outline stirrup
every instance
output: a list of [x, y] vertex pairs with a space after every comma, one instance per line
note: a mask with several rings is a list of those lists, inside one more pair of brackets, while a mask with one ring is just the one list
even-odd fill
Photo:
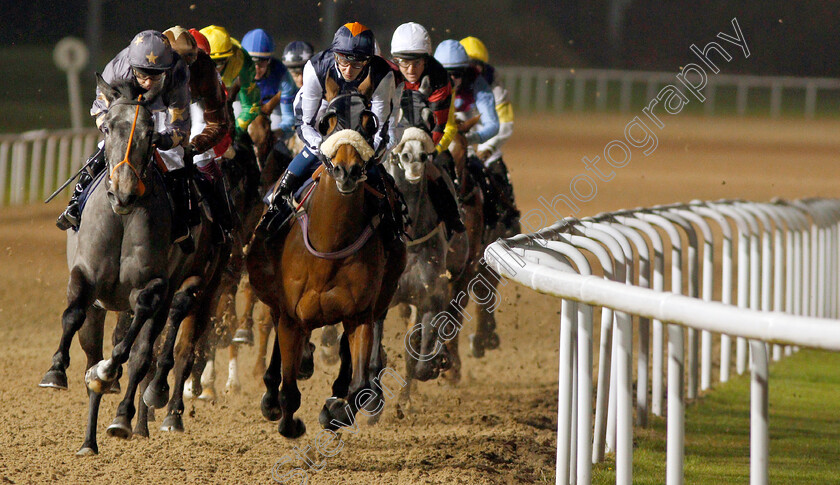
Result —
[[56, 225], [60, 230], [65, 231], [71, 228], [79, 228], [79, 218], [69, 213], [69, 207], [59, 215], [56, 221]]

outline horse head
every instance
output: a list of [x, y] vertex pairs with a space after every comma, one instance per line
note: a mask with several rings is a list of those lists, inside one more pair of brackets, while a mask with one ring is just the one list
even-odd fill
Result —
[[253, 143], [254, 152], [261, 166], [265, 166], [269, 155], [275, 142], [274, 134], [271, 129], [271, 122], [269, 117], [261, 114], [254, 119], [249, 125], [247, 131]]
[[424, 175], [426, 163], [432, 161], [434, 157], [435, 145], [430, 135], [422, 129], [414, 127], [409, 127], [404, 131], [401, 141], [394, 149], [389, 164], [389, 172], [398, 182], [403, 179], [412, 185], [420, 182]]
[[[433, 160], [435, 147], [431, 134], [431, 130], [434, 125], [434, 114], [429, 105], [428, 99], [429, 83], [428, 77], [424, 78], [419, 91], [409, 90], [404, 91], [397, 120], [397, 126], [405, 129], [398, 145], [394, 148], [389, 165], [389, 171], [398, 181], [403, 178], [411, 184], [418, 184], [424, 175], [425, 162]], [[402, 169], [403, 174], [396, 173], [395, 165]]]
[[319, 149], [326, 158], [325, 162], [326, 170], [335, 181], [338, 190], [341, 194], [348, 195], [356, 191], [366, 179], [366, 171], [374, 156], [373, 138], [378, 129], [377, 117], [369, 110], [367, 99], [359, 93], [351, 93], [337, 96], [333, 99], [319, 122], [319, 130], [325, 138]]
[[151, 112], [147, 106], [148, 100], [144, 99], [139, 88], [128, 82], [121, 82], [110, 85], [97, 73], [97, 85], [101, 94], [108, 106], [108, 111], [100, 118], [99, 123], [105, 139], [105, 155], [108, 165], [109, 175], [106, 179], [107, 196], [113, 211], [121, 215], [131, 213], [138, 199], [145, 194], [145, 185], [144, 180], [151, 158], [152, 136], [154, 132], [154, 123]]

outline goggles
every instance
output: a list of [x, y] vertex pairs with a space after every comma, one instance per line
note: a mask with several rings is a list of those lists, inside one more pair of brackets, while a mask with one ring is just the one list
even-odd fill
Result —
[[340, 67], [347, 67], [349, 66], [355, 69], [361, 69], [368, 63], [370, 58], [366, 56], [358, 56], [338, 53], [334, 53], [336, 62]]
[[459, 79], [463, 78], [465, 74], [465, 70], [460, 68], [458, 69], [447, 69], [447, 71], [450, 77], [454, 79]]
[[254, 64], [259, 65], [262, 67], [268, 64], [270, 60], [270, 58], [265, 58], [253, 57], [251, 58], [254, 63]]
[[394, 59], [398, 65], [403, 68], [418, 68], [424, 63], [424, 59], [422, 57], [416, 58], [401, 58], [399, 57]]
[[140, 69], [136, 68], [132, 68], [133, 74], [137, 80], [141, 82], [145, 81], [158, 82], [163, 78], [163, 72], [156, 72], [144, 71]]

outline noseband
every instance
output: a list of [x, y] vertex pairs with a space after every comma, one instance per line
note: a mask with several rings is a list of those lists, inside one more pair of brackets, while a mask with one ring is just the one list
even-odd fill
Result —
[[129, 160], [129, 158], [131, 151], [133, 138], [136, 128], [136, 124], [138, 117], [140, 108], [142, 104], [142, 94], [136, 101], [119, 103], [120, 104], [133, 104], [136, 106], [135, 113], [129, 138], [126, 153], [123, 160], [121, 161], [112, 168], [110, 172], [109, 179], [112, 181], [117, 168], [123, 164], [127, 164], [138, 178], [138, 188], [139, 196], [144, 195], [146, 189], [141, 173], [133, 166]]

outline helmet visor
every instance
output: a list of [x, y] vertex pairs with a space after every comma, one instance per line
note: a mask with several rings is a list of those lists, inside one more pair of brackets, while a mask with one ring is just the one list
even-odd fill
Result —
[[345, 67], [349, 66], [356, 69], [360, 69], [364, 67], [368, 62], [371, 58], [368, 56], [357, 55], [349, 54], [339, 53], [335, 52], [335, 59], [337, 63], [340, 67]]

